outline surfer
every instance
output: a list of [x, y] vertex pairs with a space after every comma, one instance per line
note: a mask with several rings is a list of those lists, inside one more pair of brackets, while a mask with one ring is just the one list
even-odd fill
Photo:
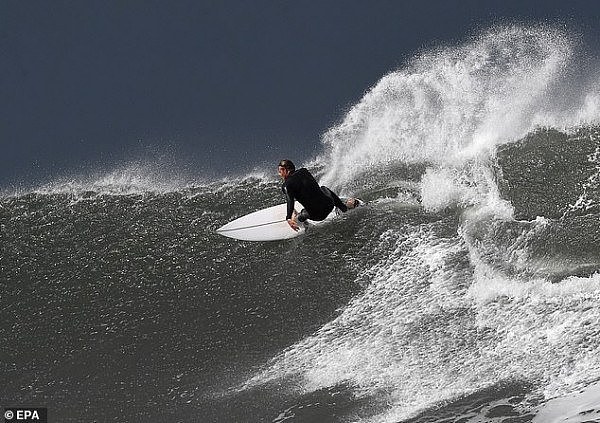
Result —
[[[303, 222], [308, 219], [316, 221], [324, 220], [331, 212], [335, 206], [343, 212], [358, 206], [358, 200], [353, 198], [348, 199], [345, 204], [333, 191], [324, 186], [320, 187], [314, 177], [306, 168], [302, 168], [296, 171], [295, 166], [292, 161], [286, 159], [279, 162], [278, 169], [278, 174], [284, 180], [282, 188], [287, 200], [287, 212], [286, 219], [291, 228], [298, 232], [299, 228], [297, 222]], [[297, 199], [305, 208], [299, 213], [295, 213], [294, 204]]]

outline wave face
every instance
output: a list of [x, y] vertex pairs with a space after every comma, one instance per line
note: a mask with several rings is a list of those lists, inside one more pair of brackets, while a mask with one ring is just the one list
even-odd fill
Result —
[[600, 380], [600, 251], [598, 244], [600, 209], [600, 128], [595, 121], [600, 104], [597, 86], [569, 79], [578, 43], [561, 31], [545, 28], [502, 27], [489, 30], [465, 44], [422, 53], [404, 69], [391, 73], [378, 82], [338, 125], [324, 134], [324, 150], [308, 165], [327, 185], [370, 201], [368, 205], [292, 241], [268, 243], [240, 243], [218, 236], [214, 229], [243, 214], [282, 202], [279, 183], [271, 171], [207, 182], [183, 182], [138, 165], [89, 179], [64, 181], [0, 197], [2, 304], [0, 335], [9, 347], [2, 349], [0, 397], [13, 404], [46, 404], [57, 420], [147, 421], [332, 422], [531, 421], [546, 402], [571, 394]]

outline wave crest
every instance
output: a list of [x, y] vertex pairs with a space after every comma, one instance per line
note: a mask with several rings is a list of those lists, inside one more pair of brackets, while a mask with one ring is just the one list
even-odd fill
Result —
[[[452, 165], [492, 149], [496, 145], [522, 136], [554, 115], [553, 124], [563, 123], [566, 127], [576, 124], [575, 119], [586, 114], [558, 114], [554, 112], [559, 96], [553, 89], [560, 82], [573, 51], [574, 42], [564, 31], [543, 27], [527, 28], [513, 26], [492, 29], [474, 38], [463, 46], [443, 48], [423, 53], [404, 69], [395, 71], [382, 78], [346, 116], [342, 122], [325, 133], [323, 137], [326, 152], [323, 158], [330, 166], [323, 179], [325, 184], [343, 186], [359, 174], [375, 167], [383, 168], [392, 163], [430, 163], [440, 165]], [[578, 97], [578, 109], [594, 110], [598, 99], [588, 92]]]

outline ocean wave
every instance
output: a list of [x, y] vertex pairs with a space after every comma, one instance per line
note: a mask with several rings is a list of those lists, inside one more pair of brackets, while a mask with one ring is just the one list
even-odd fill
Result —
[[[570, 393], [600, 378], [600, 262], [598, 258], [598, 128], [580, 126], [577, 119], [595, 110], [597, 99], [586, 89], [575, 89], [575, 109], [553, 115], [571, 131], [536, 127], [539, 118], [566, 108], [554, 102], [575, 44], [563, 31], [542, 27], [499, 27], [483, 33], [463, 45], [424, 52], [404, 69], [385, 76], [324, 138], [325, 151], [306, 164], [322, 181], [343, 194], [360, 196], [370, 204], [292, 242], [242, 243], [220, 237], [214, 229], [248, 212], [284, 202], [275, 169], [257, 169], [246, 174], [198, 180], [181, 170], [138, 161], [95, 174], [56, 180], [41, 186], [5, 194], [0, 200], [0, 221], [3, 237], [2, 272], [8, 280], [12, 325], [27, 331], [41, 325], [50, 333], [60, 333], [60, 341], [44, 351], [45, 339], [21, 339], [7, 329], [15, 348], [11, 363], [20, 363], [16, 352], [35, 345], [48, 354], [35, 359], [68, 362], [84, 338], [88, 352], [107, 338], [121, 347], [88, 356], [91, 364], [133, 349], [146, 361], [142, 372], [133, 364], [133, 373], [151, 386], [157, 366], [170, 375], [163, 380], [166, 403], [191, 402], [196, 392], [206, 389], [198, 406], [210, 411], [217, 396], [224, 415], [231, 412], [231, 396], [255, 406], [255, 399], [276, 404], [283, 395], [293, 403], [281, 407], [280, 420], [291, 418], [315, 395], [342, 395], [346, 404], [360, 404], [362, 421], [396, 422], [436, 408], [489, 392], [505, 385], [517, 387], [518, 397], [513, 406], [527, 413], [541, 402]], [[71, 377], [49, 363], [45, 383]], [[33, 296], [44, 311], [33, 310], [22, 292]], [[96, 398], [101, 398], [113, 381], [110, 375]], [[140, 382], [135, 377], [128, 400]], [[493, 413], [496, 398], [485, 405]], [[23, 383], [38, 379], [33, 373]]]

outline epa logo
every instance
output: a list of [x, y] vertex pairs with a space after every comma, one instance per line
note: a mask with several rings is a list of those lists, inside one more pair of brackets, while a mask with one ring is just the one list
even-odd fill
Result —
[[14, 423], [47, 423], [47, 408], [5, 408], [4, 416], [5, 422]]

